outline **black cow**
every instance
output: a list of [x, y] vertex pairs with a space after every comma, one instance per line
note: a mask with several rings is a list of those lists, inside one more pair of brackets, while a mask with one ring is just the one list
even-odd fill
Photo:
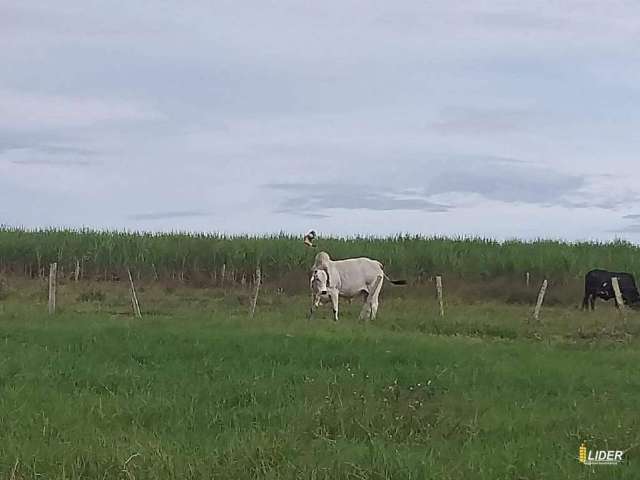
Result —
[[590, 307], [593, 311], [596, 297], [606, 300], [615, 299], [615, 295], [612, 284], [612, 277], [617, 277], [621, 293], [625, 304], [630, 305], [637, 304], [640, 300], [640, 295], [637, 288], [635, 280], [632, 274], [621, 272], [611, 272], [599, 269], [596, 269], [589, 272], [585, 275], [585, 292], [582, 309]]

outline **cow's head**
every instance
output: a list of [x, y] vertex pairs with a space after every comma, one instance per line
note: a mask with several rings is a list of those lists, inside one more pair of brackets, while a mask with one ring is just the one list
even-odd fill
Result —
[[327, 272], [323, 269], [315, 269], [312, 274], [311, 281], [311, 289], [315, 294], [326, 295], [328, 290], [329, 282], [329, 278]]

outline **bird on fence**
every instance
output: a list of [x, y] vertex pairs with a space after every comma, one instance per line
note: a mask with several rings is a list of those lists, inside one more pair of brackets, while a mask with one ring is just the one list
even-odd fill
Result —
[[316, 238], [316, 234], [314, 230], [310, 230], [304, 237], [303, 239], [306, 246], [315, 248], [315, 246], [313, 243], [314, 239]]

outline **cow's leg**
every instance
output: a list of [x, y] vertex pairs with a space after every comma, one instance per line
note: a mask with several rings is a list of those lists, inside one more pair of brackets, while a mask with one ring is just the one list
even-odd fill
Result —
[[371, 314], [370, 315], [371, 309], [371, 304], [369, 298], [364, 302], [364, 303], [360, 313], [359, 318], [361, 320], [369, 319]]
[[339, 292], [336, 290], [334, 290], [330, 292], [330, 296], [334, 315], [334, 321], [338, 322], [338, 312], [339, 296]]
[[366, 320], [370, 320], [371, 316], [371, 301], [373, 297], [372, 293], [369, 293], [365, 299], [360, 313], [359, 316], [359, 320], [363, 321]]
[[378, 306], [378, 298], [382, 285], [382, 276], [378, 276], [369, 290], [369, 293], [364, 303], [360, 316], [360, 320], [372, 320], [375, 318]]
[[595, 310], [595, 302], [596, 296], [595, 294], [591, 294], [590, 297], [590, 306], [592, 311]]
[[582, 304], [582, 310], [588, 309], [588, 304], [590, 295], [588, 294], [590, 293], [585, 293]]
[[316, 305], [314, 301], [313, 300], [309, 311], [308, 319], [310, 322], [313, 318], [314, 312], [316, 308]]
[[376, 316], [378, 308], [379, 302], [379, 295], [382, 288], [383, 276], [381, 275], [377, 277], [370, 295], [367, 301], [369, 303], [370, 315], [369, 319], [374, 320]]
[[378, 308], [378, 298], [374, 298], [376, 299], [372, 299], [370, 307], [370, 320], [374, 320], [376, 316]]
[[320, 303], [320, 296], [319, 294], [315, 294], [313, 295], [312, 296], [312, 302], [309, 313], [308, 320], [312, 320], [315, 310], [319, 307]]
[[370, 294], [368, 290], [363, 288], [360, 292], [361, 297], [363, 301], [363, 305], [361, 311], [359, 315], [359, 318], [361, 321], [370, 316], [370, 304], [369, 300], [370, 298]]

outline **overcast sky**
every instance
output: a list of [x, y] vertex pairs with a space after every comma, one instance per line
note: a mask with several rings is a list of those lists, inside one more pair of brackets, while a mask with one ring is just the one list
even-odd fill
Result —
[[318, 231], [323, 234], [377, 234], [477, 235], [497, 238], [640, 239], [640, 3], [613, 0], [588, 2], [352, 1], [75, 1], [0, 1], [0, 224], [31, 227], [60, 226], [152, 230], [183, 230], [254, 233]]

